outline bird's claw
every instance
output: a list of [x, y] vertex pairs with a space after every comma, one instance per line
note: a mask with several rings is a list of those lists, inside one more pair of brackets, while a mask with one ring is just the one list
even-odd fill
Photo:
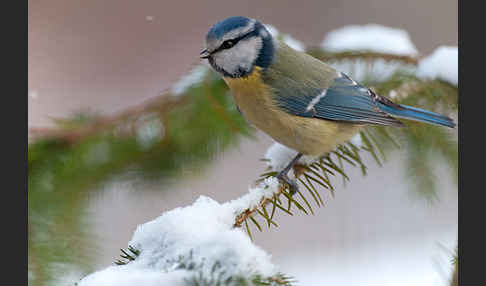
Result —
[[292, 196], [299, 191], [298, 186], [295, 181], [291, 180], [286, 174], [280, 173], [275, 177], [282, 183], [288, 186], [289, 187], [290, 195]]

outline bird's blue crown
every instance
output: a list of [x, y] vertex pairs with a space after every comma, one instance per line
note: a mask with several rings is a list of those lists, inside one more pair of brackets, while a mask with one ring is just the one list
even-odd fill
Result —
[[227, 33], [235, 29], [245, 27], [249, 25], [251, 21], [251, 19], [246, 17], [240, 16], [233, 16], [235, 17], [230, 17], [213, 25], [209, 31], [207, 35], [208, 40], [209, 39], [220, 39]]
[[[256, 20], [241, 16], [234, 16], [221, 21], [213, 25], [206, 36], [207, 40], [221, 40], [224, 36], [233, 31], [240, 29], [244, 30], [245, 28], [252, 27], [252, 28], [234, 40], [238, 41], [243, 38], [256, 37], [260, 37], [262, 40], [262, 46], [256, 59], [254, 65], [261, 67], [265, 69], [271, 64], [274, 57], [274, 45], [272, 37], [269, 31], [265, 27], [265, 26]], [[228, 74], [224, 74], [227, 76], [232, 76]]]

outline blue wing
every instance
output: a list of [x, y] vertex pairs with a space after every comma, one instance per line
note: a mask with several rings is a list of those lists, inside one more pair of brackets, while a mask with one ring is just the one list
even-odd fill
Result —
[[297, 116], [309, 117], [360, 124], [371, 124], [401, 126], [403, 125], [400, 121], [394, 118], [380, 108], [380, 104], [392, 108], [400, 108], [400, 106], [383, 97], [377, 95], [367, 88], [357, 83], [341, 72], [339, 75], [328, 88], [305, 88], [292, 91], [300, 93], [298, 95], [286, 93], [277, 93], [274, 98], [278, 106], [287, 112]]

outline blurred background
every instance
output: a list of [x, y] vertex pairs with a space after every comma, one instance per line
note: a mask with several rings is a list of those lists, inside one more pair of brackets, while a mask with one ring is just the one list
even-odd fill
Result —
[[[448, 0], [410, 1], [371, 0], [355, 1], [160, 1], [96, 0], [77, 1], [46, 0], [28, 2], [29, 25], [28, 34], [29, 128], [53, 126], [52, 119], [72, 116], [75, 112], [86, 111], [106, 115], [120, 111], [158, 96], [199, 62], [198, 53], [202, 48], [205, 35], [211, 25], [229, 16], [242, 15], [258, 19], [290, 34], [308, 46], [318, 46], [328, 31], [347, 25], [359, 25], [374, 23], [407, 30], [420, 53], [425, 56], [441, 45], [458, 45], [457, 1]], [[344, 187], [338, 183], [335, 198], [327, 201], [326, 206], [317, 210], [315, 216], [295, 215], [278, 217], [279, 228], [253, 232], [255, 242], [272, 255], [273, 261], [285, 273], [296, 277], [301, 285], [447, 285], [452, 270], [451, 261], [457, 238], [457, 186], [445, 164], [434, 165], [438, 187], [437, 200], [430, 202], [411, 194], [404, 170], [405, 152], [399, 150], [392, 153], [384, 167], [380, 167], [370, 158], [364, 158], [369, 168], [368, 175], [363, 177], [359, 169], [349, 169], [350, 182]], [[95, 186], [96, 190], [62, 198], [77, 206], [55, 211], [57, 203], [49, 200], [35, 200], [35, 207], [56, 215], [43, 217], [42, 212], [34, 213], [47, 232], [33, 235], [29, 219], [29, 278], [31, 285], [69, 285], [91, 272], [112, 264], [127, 245], [137, 225], [153, 219], [166, 210], [191, 204], [202, 194], [221, 202], [235, 198], [246, 192], [248, 187], [266, 168], [259, 160], [273, 142], [267, 135], [257, 132], [255, 138], [246, 138], [216, 154], [204, 168], [183, 168], [184, 177], [161, 182], [133, 180], [120, 175]], [[34, 197], [29, 189], [29, 218]], [[51, 249], [58, 246], [64, 249], [58, 253]], [[40, 265], [47, 265], [49, 269], [41, 269]]]

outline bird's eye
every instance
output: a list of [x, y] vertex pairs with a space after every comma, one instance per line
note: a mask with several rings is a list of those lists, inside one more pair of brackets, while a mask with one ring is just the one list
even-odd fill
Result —
[[232, 47], [233, 45], [234, 47], [235, 42], [232, 40], [227, 40], [223, 42], [222, 45], [221, 45], [223, 49], [228, 49]]

